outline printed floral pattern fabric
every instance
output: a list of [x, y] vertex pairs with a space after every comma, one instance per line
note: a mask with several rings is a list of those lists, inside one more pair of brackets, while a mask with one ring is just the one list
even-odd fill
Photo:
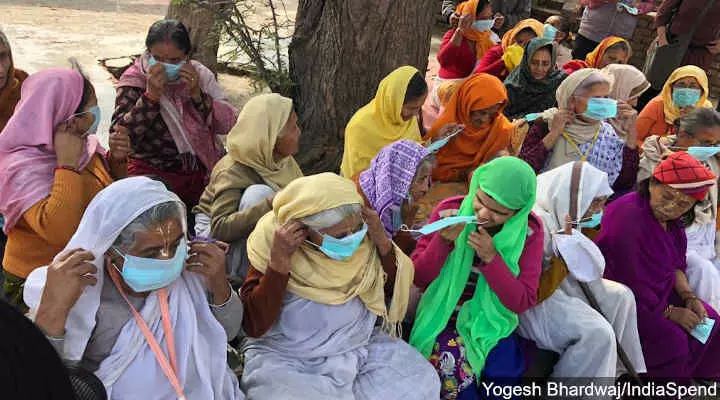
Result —
[[[589, 155], [586, 161], [592, 165], [608, 174], [609, 182], [612, 186], [620, 174], [623, 164], [623, 152], [624, 142], [619, 138], [610, 124], [603, 122], [601, 128], [598, 138]], [[579, 146], [579, 148], [584, 154], [592, 144], [588, 142]]]
[[439, 374], [441, 382], [441, 388], [440, 399], [445, 400], [453, 400], [457, 398], [459, 393], [467, 391], [469, 389], [476, 389], [476, 378], [465, 356], [465, 349], [463, 340], [454, 328], [448, 328], [439, 335], [429, 361], [435, 367]]

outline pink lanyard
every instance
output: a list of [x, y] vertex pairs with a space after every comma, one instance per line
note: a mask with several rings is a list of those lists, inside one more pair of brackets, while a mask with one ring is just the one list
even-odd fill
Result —
[[116, 271], [111, 268], [107, 269], [114, 284], [128, 305], [137, 323], [146, 339], [160, 366], [172, 385], [178, 396], [179, 400], [185, 400], [181, 385], [177, 376], [177, 362], [174, 335], [172, 328], [168, 303], [168, 294], [165, 288], [158, 290], [158, 296], [161, 312], [161, 317], [170, 360], [169, 362], [158, 342], [141, 316], [130, 302], [123, 290]]

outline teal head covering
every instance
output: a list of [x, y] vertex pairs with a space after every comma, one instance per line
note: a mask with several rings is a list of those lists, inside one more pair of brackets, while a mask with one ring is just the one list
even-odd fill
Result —
[[[470, 216], [474, 214], [473, 201], [478, 188], [505, 207], [516, 210], [515, 214], [503, 224], [501, 229], [493, 238], [496, 250], [514, 276], [519, 274], [519, 260], [523, 251], [528, 232], [528, 217], [535, 202], [536, 188], [536, 177], [534, 171], [527, 163], [516, 157], [500, 157], [478, 168], [473, 174], [468, 195], [463, 201], [459, 211], [459, 216]], [[438, 277], [430, 284], [419, 304], [415, 322], [410, 338], [410, 344], [417, 348], [424, 356], [429, 357], [439, 333], [446, 327], [468, 281], [475, 256], [474, 250], [467, 243], [469, 234], [475, 229], [475, 225], [469, 223], [456, 240], [454, 249], [448, 257]], [[518, 316], [502, 304], [483, 276], [479, 275], [473, 298], [463, 304], [457, 318], [456, 329], [465, 342], [466, 356], [476, 376], [480, 378], [488, 354], [498, 342], [514, 331], [518, 323]]]

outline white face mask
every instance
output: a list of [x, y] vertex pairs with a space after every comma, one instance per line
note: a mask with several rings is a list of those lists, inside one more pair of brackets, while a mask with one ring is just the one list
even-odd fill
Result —
[[600, 250], [594, 242], [577, 230], [573, 230], [570, 235], [560, 233], [556, 233], [552, 236], [554, 252], [564, 260], [570, 273], [579, 281], [584, 282], [590, 282], [602, 278], [605, 266], [605, 260]]

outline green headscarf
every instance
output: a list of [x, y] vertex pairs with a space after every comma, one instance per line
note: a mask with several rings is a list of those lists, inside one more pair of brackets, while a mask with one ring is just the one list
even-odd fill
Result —
[[[481, 189], [488, 195], [504, 206], [517, 211], [493, 238], [495, 248], [513, 274], [517, 276], [519, 272], [519, 259], [524, 249], [528, 228], [528, 217], [535, 202], [536, 178], [534, 171], [527, 163], [516, 157], [501, 157], [477, 168], [473, 175], [468, 194], [462, 203], [458, 216], [474, 216], [473, 203], [477, 190]], [[446, 327], [468, 281], [475, 255], [474, 250], [467, 243], [469, 234], [477, 228], [474, 224], [468, 224], [456, 240], [454, 249], [448, 257], [439, 275], [428, 287], [419, 304], [415, 322], [409, 342], [426, 357], [430, 356], [438, 335]], [[478, 279], [473, 298], [462, 305], [457, 318], [456, 329], [465, 342], [466, 356], [477, 378], [480, 378], [488, 354], [498, 342], [514, 331], [518, 324], [518, 316], [504, 306], [481, 273]]]

